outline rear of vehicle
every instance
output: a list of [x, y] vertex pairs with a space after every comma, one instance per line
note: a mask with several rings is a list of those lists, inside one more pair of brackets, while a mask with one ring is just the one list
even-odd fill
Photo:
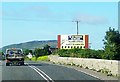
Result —
[[13, 65], [24, 65], [24, 57], [22, 49], [19, 49], [13, 48], [11, 49], [7, 49], [6, 52], [6, 66]]

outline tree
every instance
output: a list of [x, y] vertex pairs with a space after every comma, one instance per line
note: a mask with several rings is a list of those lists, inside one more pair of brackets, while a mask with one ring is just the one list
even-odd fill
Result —
[[45, 52], [44, 50], [39, 48], [35, 48], [34, 53], [36, 57], [42, 56], [46, 53]]
[[113, 30], [110, 26], [109, 31], [106, 32], [105, 39], [103, 40], [104, 42], [105, 47], [104, 48], [105, 51], [104, 58], [112, 60], [113, 59], [115, 59], [120, 60], [120, 35], [119, 31], [116, 31], [113, 27]]
[[33, 54], [33, 51], [31, 50], [29, 50], [29, 53]]
[[29, 49], [25, 49], [24, 51], [24, 55], [28, 55], [29, 53]]
[[35, 48], [34, 52], [35, 56], [35, 57], [39, 57], [40, 49], [39, 48]]
[[0, 55], [3, 56], [5, 54], [1, 51], [0, 50]]
[[44, 55], [50, 55], [51, 53], [50, 46], [49, 45], [45, 45], [43, 49], [44, 49], [45, 53]]

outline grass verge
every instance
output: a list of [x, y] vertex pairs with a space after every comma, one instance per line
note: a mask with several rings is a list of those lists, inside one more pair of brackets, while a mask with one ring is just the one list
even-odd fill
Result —
[[38, 56], [40, 57], [35, 58], [37, 57], [33, 57], [30, 59], [26, 57], [25, 56], [25, 60], [38, 61], [49, 61], [50, 60], [48, 56]]

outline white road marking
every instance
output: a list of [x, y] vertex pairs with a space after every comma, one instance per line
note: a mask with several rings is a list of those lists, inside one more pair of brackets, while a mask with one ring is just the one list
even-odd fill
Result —
[[[55, 64], [51, 64], [56, 66], [61, 66], [74, 69], [75, 70], [82, 72], [86, 74], [94, 77], [101, 80], [105, 80], [101, 78], [92, 74], [86, 72], [81, 70], [75, 69], [75, 68], [63, 65]], [[48, 63], [50, 64], [52, 63]]]
[[[26, 63], [29, 67], [33, 69], [43, 78], [48, 82], [54, 82], [48, 75], [41, 70], [35, 66], [30, 65], [27, 63]], [[46, 79], [46, 77], [47, 77], [47, 78]]]
[[76, 70], [82, 72], [86, 74], [94, 77], [98, 79], [102, 79], [101, 78], [89, 73], [88, 73], [84, 71], [75, 69]]
[[53, 82], [53, 80], [46, 74], [44, 72], [38, 68], [34, 66], [32, 67], [34, 67], [42, 73], [50, 80]]
[[[74, 67], [71, 67], [63, 65], [63, 66], [63, 67], [72, 68], [73, 69], [81, 72], [91, 76], [101, 80], [103, 80], [103, 79], [99, 77], [94, 75], [81, 70], [73, 68]], [[58, 65], [58, 66], [62, 66], [62, 65]]]
[[36, 69], [32, 66], [28, 66], [35, 70], [38, 74], [48, 82], [49, 82], [46, 77], [45, 77]]

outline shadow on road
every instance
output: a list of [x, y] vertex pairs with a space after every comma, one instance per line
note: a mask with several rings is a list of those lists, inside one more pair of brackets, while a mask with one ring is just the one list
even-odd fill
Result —
[[[26, 64], [22, 65], [10, 65], [15, 67], [22, 66], [22, 67], [30, 65], [31, 67], [31, 65], [34, 66], [48, 66], [50, 64]], [[0, 65], [1, 66], [7, 66], [5, 65]], [[9, 67], [8, 65], [7, 67]]]
[[[51, 64], [47, 64], [43, 63], [45, 64], [41, 63], [31, 63], [28, 65], [39, 66], [49, 66]], [[28, 66], [26, 63], [24, 66]]]
[[[26, 66], [30, 65], [37, 66], [50, 66], [50, 64], [46, 64], [46, 63], [39, 62], [27, 61], [27, 63], [26, 61], [24, 65], [10, 65], [13, 66]], [[6, 65], [5, 61], [0, 61], [0, 66], [6, 66]], [[7, 67], [9, 67], [8, 65]]]

